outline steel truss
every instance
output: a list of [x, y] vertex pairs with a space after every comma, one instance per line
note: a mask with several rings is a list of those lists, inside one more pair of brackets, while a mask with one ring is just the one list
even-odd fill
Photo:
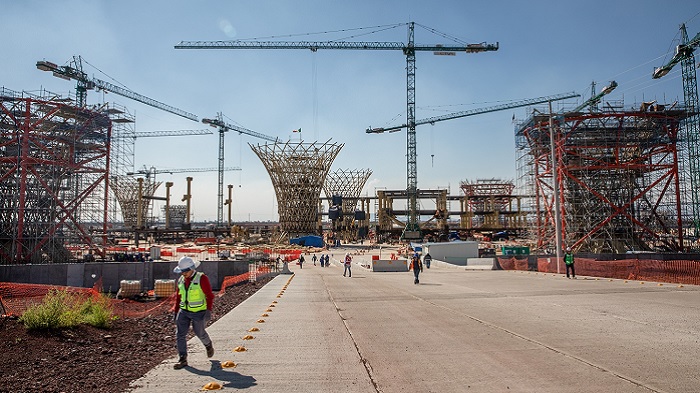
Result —
[[680, 110], [665, 110], [660, 106], [656, 112], [641, 111], [596, 113], [570, 113], [552, 118], [557, 176], [553, 177], [550, 143], [550, 116], [536, 116], [516, 132], [516, 146], [527, 156], [529, 169], [523, 172], [530, 177], [534, 190], [534, 216], [530, 223], [539, 249], [555, 250], [555, 208], [553, 187], [555, 183], [559, 188], [562, 223], [562, 243], [578, 250], [600, 253], [621, 253], [634, 250], [639, 251], [664, 250], [681, 251], [684, 247], [683, 214], [681, 200], [684, 192], [679, 173], [679, 155], [678, 146], [679, 124], [688, 113]]
[[360, 198], [360, 194], [372, 172], [370, 169], [358, 170], [347, 170], [339, 169], [329, 173], [324, 183], [323, 188], [327, 198], [332, 201], [333, 196], [342, 196], [341, 210], [343, 214], [339, 224], [335, 229], [340, 229], [342, 238], [345, 242], [357, 239], [359, 228], [364, 227], [365, 235], [367, 234], [368, 228], [367, 212], [363, 210], [364, 219], [356, 219], [355, 214]]
[[126, 175], [122, 176], [113, 176], [111, 187], [120, 206], [124, 222], [125, 228], [131, 228], [142, 229], [148, 226], [155, 225], [147, 220], [151, 217], [150, 210], [152, 206], [151, 199], [162, 182], [155, 182], [151, 179], [136, 178]]
[[71, 106], [55, 95], [40, 96], [0, 89], [0, 263], [39, 263], [64, 262], [71, 259], [71, 249], [90, 249], [103, 256], [106, 242], [111, 121], [102, 108], [90, 109]]
[[279, 220], [281, 229], [292, 237], [319, 233], [317, 226], [317, 213], [321, 190], [332, 163], [344, 145], [333, 143], [329, 141], [322, 144], [298, 142], [294, 144], [290, 141], [283, 143], [279, 142], [260, 145], [249, 145], [261, 160], [267, 170], [275, 189], [278, 205]]
[[521, 200], [525, 197], [513, 194], [515, 187], [514, 182], [497, 179], [478, 179], [474, 181], [464, 181], [460, 183], [460, 187], [465, 196], [462, 201], [460, 229], [469, 229], [499, 231], [506, 230], [511, 232], [515, 235], [520, 235], [525, 232], [527, 226], [526, 219], [526, 212], [522, 209]]

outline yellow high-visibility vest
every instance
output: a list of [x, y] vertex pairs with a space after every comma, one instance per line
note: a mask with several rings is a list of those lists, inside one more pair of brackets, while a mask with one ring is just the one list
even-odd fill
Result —
[[200, 285], [200, 281], [203, 273], [196, 271], [188, 289], [185, 288], [185, 280], [184, 276], [180, 276], [178, 283], [178, 287], [180, 298], [180, 302], [179, 306], [181, 309], [193, 312], [205, 311], [207, 309], [206, 296]]

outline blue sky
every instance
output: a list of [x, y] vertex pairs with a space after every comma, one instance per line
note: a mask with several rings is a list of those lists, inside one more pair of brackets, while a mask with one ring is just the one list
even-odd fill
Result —
[[[84, 70], [97, 79], [124, 84], [128, 89], [205, 118], [222, 111], [228, 122], [284, 140], [300, 138], [292, 130], [302, 128], [302, 140], [344, 143], [332, 169], [371, 169], [373, 173], [361, 195], [374, 195], [376, 188], [399, 189], [406, 188], [406, 133], [366, 134], [365, 128], [403, 124], [406, 119], [406, 59], [400, 51], [308, 50], [175, 50], [178, 41], [251, 39], [284, 40], [407, 41], [406, 25], [366, 35], [380, 28], [353, 29], [416, 22], [416, 44], [454, 44], [429, 28], [469, 43], [500, 43], [499, 51], [452, 56], [416, 55], [416, 119], [518, 100], [575, 91], [583, 98], [567, 101], [571, 107], [589, 97], [592, 80], [601, 88], [614, 79], [620, 86], [607, 98], [624, 101], [626, 109], [649, 100], [670, 103], [684, 100], [679, 67], [662, 79], [652, 80], [652, 70], [669, 60], [679, 39], [679, 25], [685, 22], [691, 38], [700, 31], [700, 3], [688, 0], [656, 1], [408, 1], [202, 1], [158, 0], [22, 1], [0, 0], [0, 33], [5, 37], [0, 62], [0, 85], [15, 91], [44, 89], [66, 95], [76, 85], [35, 69], [36, 60], [47, 60], [64, 66], [74, 55], [80, 55], [89, 63]], [[513, 116], [525, 119], [529, 109], [520, 108], [417, 127], [418, 183], [419, 189], [450, 188], [451, 195], [458, 195], [460, 181], [490, 178], [516, 180]], [[225, 184], [234, 184], [234, 220], [277, 220], [277, 207], [270, 178], [248, 143], [265, 143], [260, 139], [228, 133], [226, 137], [226, 166], [241, 166], [242, 172], [226, 172]], [[176, 168], [217, 167], [218, 135], [142, 139], [136, 140], [136, 167]], [[114, 94], [88, 92], [88, 103], [114, 102], [133, 110], [137, 131], [196, 129], [208, 127]], [[217, 173], [194, 173], [193, 211], [195, 220], [216, 220]], [[174, 181], [173, 197], [185, 194], [185, 174], [161, 175], [158, 180]]]

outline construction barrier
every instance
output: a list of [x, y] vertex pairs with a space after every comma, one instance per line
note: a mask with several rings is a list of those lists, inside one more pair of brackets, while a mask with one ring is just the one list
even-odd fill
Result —
[[[0, 304], [5, 311], [6, 316], [20, 316], [31, 306], [40, 304], [48, 293], [53, 290], [64, 291], [83, 296], [87, 298], [100, 296], [100, 292], [96, 289], [102, 286], [101, 280], [98, 280], [93, 288], [72, 287], [38, 284], [29, 284], [5, 282], [0, 282]], [[111, 304], [114, 315], [124, 318], [140, 318], [150, 315], [158, 315], [175, 311], [176, 290], [166, 297], [160, 297], [156, 295], [155, 291], [151, 290], [144, 294], [145, 300], [121, 299], [111, 299]], [[223, 281], [221, 289], [215, 296], [222, 296], [226, 289], [245, 281], [254, 281], [253, 277], [257, 278], [271, 273], [271, 269], [267, 266], [255, 266], [248, 272], [234, 276], [226, 276]], [[174, 280], [155, 280], [168, 285], [170, 290]], [[160, 288], [156, 284], [156, 289]]]
[[382, 260], [378, 259], [376, 260], [372, 260], [372, 271], [377, 272], [405, 272], [409, 271], [408, 265], [408, 261], [404, 259], [398, 260], [392, 259], [386, 260]]
[[[638, 280], [684, 284], [700, 285], [700, 260], [666, 260], [633, 258], [616, 260], [600, 260], [592, 258], [575, 257], [575, 269], [577, 275], [619, 279]], [[504, 270], [531, 270], [548, 273], [565, 273], [566, 269], [563, 259], [557, 264], [557, 257], [530, 256], [530, 258], [498, 257], [498, 265]]]

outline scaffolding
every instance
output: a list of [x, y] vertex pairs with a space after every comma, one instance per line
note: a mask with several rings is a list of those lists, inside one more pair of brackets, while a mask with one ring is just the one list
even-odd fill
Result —
[[183, 229], [186, 220], [187, 212], [187, 205], [169, 205], [166, 212], [166, 206], [162, 206], [163, 215], [167, 217], [169, 213], [170, 225], [169, 227], [164, 229], [172, 229], [174, 228], [179, 229]]
[[[431, 238], [433, 235], [446, 234], [449, 230], [449, 226], [448, 221], [450, 213], [448, 207], [448, 189], [422, 190], [418, 189], [416, 194], [417, 206], [425, 204], [434, 205], [435, 209], [418, 209], [416, 212], [419, 218], [430, 217], [428, 220], [421, 222], [420, 227], [421, 231], [427, 232], [431, 232]], [[408, 209], [404, 210], [396, 209], [394, 205], [395, 200], [406, 200], [408, 203], [408, 194], [406, 190], [377, 190], [377, 228], [380, 233], [397, 235], [403, 233], [406, 224], [398, 218], [408, 214]]]
[[[678, 165], [686, 153], [679, 142], [679, 130], [682, 120], [689, 114], [684, 110], [662, 105], [643, 105], [637, 110], [623, 110], [622, 104], [607, 103], [601, 111], [588, 113], [574, 112], [559, 114], [536, 114], [517, 126], [515, 132], [520, 180], [533, 195], [530, 207], [532, 214], [528, 222], [536, 249], [556, 250], [555, 218], [558, 204], [561, 220], [561, 243], [576, 250], [598, 253], [624, 253], [628, 251], [682, 251], [688, 247], [687, 239], [688, 215], [681, 202], [686, 191]], [[559, 203], [554, 200], [556, 186], [558, 191]]]
[[302, 236], [312, 234], [321, 234], [317, 226], [318, 218], [318, 205], [322, 188], [332, 163], [344, 145], [333, 143], [329, 141], [322, 144], [298, 142], [278, 142], [261, 145], [249, 145], [260, 159], [267, 170], [272, 182], [277, 197], [280, 228], [290, 237]]
[[465, 180], [459, 184], [464, 196], [461, 201], [460, 229], [476, 230], [481, 232], [486, 231], [496, 232], [501, 231], [506, 231], [515, 236], [521, 236], [527, 232], [527, 213], [523, 208], [523, 201], [529, 198], [525, 195], [514, 195], [515, 185], [512, 181], [506, 181], [499, 179], [478, 179], [474, 181]]
[[71, 251], [89, 249], [103, 256], [106, 242], [111, 121], [104, 111], [104, 107], [78, 108], [69, 104], [70, 100], [45, 91], [35, 94], [25, 92], [19, 93], [0, 87], [0, 263], [39, 263], [66, 262], [74, 257]]
[[[361, 208], [358, 211], [358, 202], [360, 202], [360, 194], [366, 182], [373, 172], [369, 169], [359, 170], [347, 170], [340, 169], [329, 173], [324, 183], [323, 188], [326, 196], [329, 200], [329, 216], [332, 216], [331, 209], [335, 207], [339, 213], [337, 218], [333, 220], [335, 232], [339, 232], [340, 237], [345, 242], [357, 240], [358, 237], [364, 238], [368, 235], [369, 221], [369, 215], [366, 209], [369, 207], [368, 200], [363, 200]], [[340, 198], [340, 206], [335, 206], [337, 198]]]
[[[112, 121], [112, 132], [110, 158], [110, 182], [114, 183], [116, 179], [120, 178], [131, 172], [134, 172], [135, 160], [135, 118], [125, 107], [110, 103], [105, 111]], [[120, 205], [117, 201], [116, 194], [113, 189], [110, 196], [108, 221], [113, 224], [119, 222], [124, 222], [124, 218], [120, 211]]]

